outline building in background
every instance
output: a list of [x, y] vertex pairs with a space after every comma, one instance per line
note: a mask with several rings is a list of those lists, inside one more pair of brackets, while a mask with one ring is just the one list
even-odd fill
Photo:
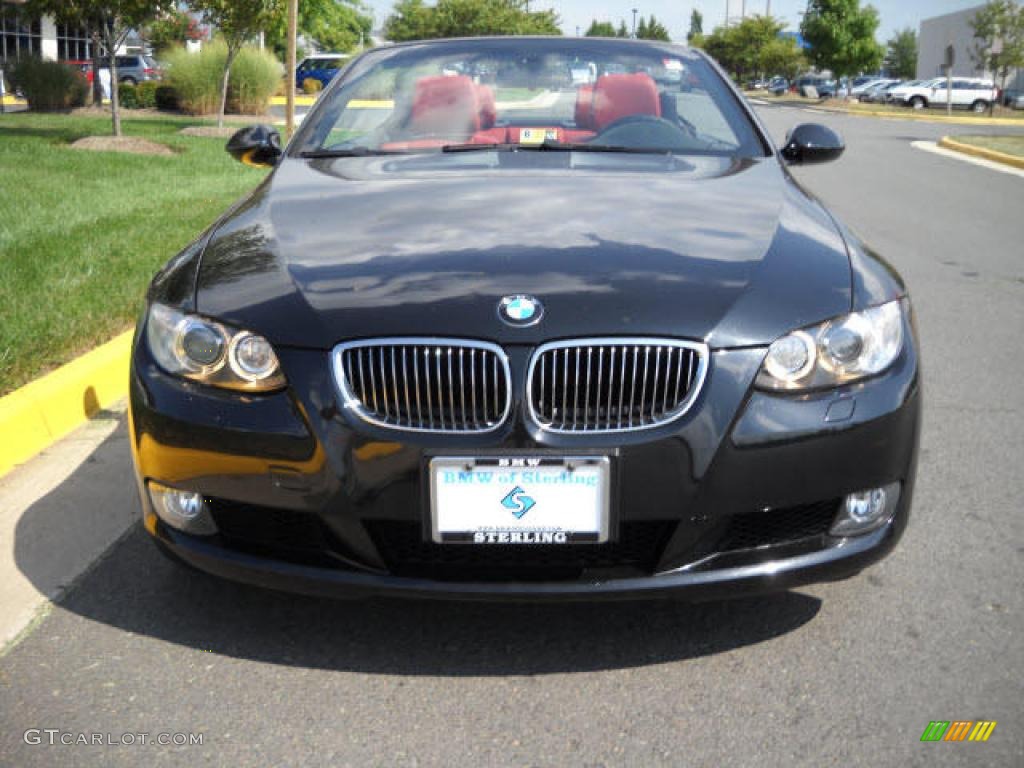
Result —
[[[971, 52], [975, 44], [974, 33], [970, 23], [977, 12], [983, 8], [984, 4], [979, 5], [960, 11], [926, 19], [921, 22], [918, 39], [919, 52], [916, 73], [918, 79], [934, 78], [945, 74], [944, 68], [945, 50], [950, 43], [955, 47], [955, 61], [952, 72], [953, 76], [994, 78], [992, 73], [977, 65], [972, 57]], [[1008, 88], [1024, 84], [1024, 73], [1018, 71], [1016, 76], [1008, 78]]]
[[[23, 6], [24, 0], [0, 0], [0, 63], [13, 61], [26, 56], [37, 56], [46, 60], [73, 61], [88, 61], [92, 55], [92, 40], [84, 29], [56, 23], [50, 16], [31, 16]], [[118, 54], [141, 52], [143, 42], [133, 35], [126, 42]]]

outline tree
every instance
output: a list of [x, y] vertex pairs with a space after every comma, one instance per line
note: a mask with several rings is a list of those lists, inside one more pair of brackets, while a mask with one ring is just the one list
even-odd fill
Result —
[[436, 9], [425, 5], [423, 0], [401, 0], [394, 6], [392, 14], [385, 22], [383, 31], [386, 39], [396, 42], [421, 39], [430, 39], [443, 36], [438, 33], [436, 23]]
[[703, 38], [703, 15], [699, 10], [693, 9], [691, 13], [689, 30], [687, 34], [687, 42], [692, 44], [695, 38]]
[[842, 77], [865, 71], [877, 70], [882, 61], [885, 50], [874, 38], [879, 25], [878, 13], [871, 5], [860, 8], [860, 0], [809, 0], [801, 27], [801, 34], [810, 46], [808, 56], [814, 65], [821, 69], [829, 69], [837, 80]]
[[916, 31], [909, 27], [898, 31], [887, 43], [888, 49], [886, 58], [887, 68], [891, 76], [900, 79], [907, 80], [915, 78], [918, 54], [917, 36]]
[[175, 8], [172, 8], [159, 16], [146, 27], [142, 31], [144, 38], [157, 53], [164, 51], [174, 46], [183, 44], [188, 40], [201, 40], [206, 36], [203, 29], [191, 15]]
[[624, 19], [620, 19], [620, 22], [619, 26], [616, 30], [616, 37], [621, 38], [628, 38], [630, 34]]
[[[755, 15], [746, 17], [738, 24], [727, 27], [718, 27], [702, 41], [704, 49], [740, 82], [751, 76], [764, 73], [766, 69], [763, 60], [763, 52], [779, 38], [779, 34], [785, 25], [769, 16]], [[775, 55], [780, 55], [780, 50], [774, 50]]]
[[[116, 59], [116, 54], [132, 29], [142, 27], [166, 9], [173, 7], [173, 3], [167, 0], [28, 0], [27, 9], [33, 15], [49, 14], [61, 23], [89, 29], [95, 43], [102, 43], [109, 64], [111, 88], [112, 133], [119, 138], [122, 134]], [[99, 84], [99, 56], [94, 54], [94, 82]]]
[[227, 99], [230, 69], [238, 53], [244, 44], [272, 23], [281, 10], [280, 0], [192, 0], [192, 7], [203, 14], [206, 20], [214, 26], [227, 45], [227, 53], [222, 77], [221, 100], [218, 115], [218, 127], [223, 128]]
[[635, 31], [635, 35], [637, 39], [642, 39], [646, 38], [647, 34], [647, 25], [645, 17], [641, 16], [636, 27]]
[[[302, 0], [299, 4], [297, 25], [299, 34], [305, 38], [315, 41], [319, 48], [335, 52], [350, 52], [370, 38], [373, 19], [363, 11], [363, 6], [355, 0]], [[265, 41], [281, 59], [285, 57], [287, 41], [287, 16], [283, 2], [282, 10], [265, 30]]]
[[598, 22], [595, 18], [592, 22], [585, 35], [587, 37], [616, 37], [616, 31], [614, 25], [610, 22]]
[[[974, 32], [975, 44], [971, 51], [972, 58], [979, 69], [991, 71], [1000, 81], [1000, 88], [1005, 91], [1007, 79], [1012, 70], [1024, 67], [1024, 9], [1011, 0], [990, 0], [969, 22]], [[995, 104], [990, 104], [990, 112]]]
[[385, 23], [384, 32], [388, 39], [395, 42], [445, 37], [512, 35], [561, 35], [558, 15], [552, 10], [528, 11], [526, 0], [438, 0], [436, 6], [427, 6], [420, 0], [401, 0]]
[[786, 78], [789, 82], [795, 80], [806, 67], [806, 60], [802, 50], [794, 37], [776, 37], [765, 44], [760, 51], [759, 62], [759, 68], [761, 73], [766, 76], [780, 76]]
[[642, 18], [640, 22], [641, 26], [637, 28], [637, 38], [642, 39], [664, 41], [670, 41], [670, 36], [667, 28], [652, 15], [645, 22]]

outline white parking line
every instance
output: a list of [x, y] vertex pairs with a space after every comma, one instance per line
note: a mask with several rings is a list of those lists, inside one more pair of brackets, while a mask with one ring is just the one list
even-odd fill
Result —
[[972, 164], [992, 170], [1024, 178], [1024, 170], [1016, 168], [982, 158], [978, 158], [938, 146], [935, 141], [912, 141], [912, 147], [956, 160]]

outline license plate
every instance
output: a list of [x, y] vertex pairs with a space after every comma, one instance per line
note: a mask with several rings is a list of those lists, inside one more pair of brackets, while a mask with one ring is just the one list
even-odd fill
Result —
[[430, 463], [432, 537], [435, 542], [487, 545], [555, 545], [577, 543], [600, 543], [608, 540], [609, 518], [609, 459], [605, 457], [556, 458], [542, 457], [451, 458], [434, 458]]

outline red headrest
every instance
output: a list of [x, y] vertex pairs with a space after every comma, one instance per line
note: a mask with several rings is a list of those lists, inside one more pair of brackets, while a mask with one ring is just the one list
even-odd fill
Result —
[[577, 92], [575, 111], [575, 121], [577, 128], [584, 129], [593, 127], [593, 103], [594, 85], [581, 85]]
[[421, 78], [416, 83], [409, 127], [412, 132], [418, 134], [438, 134], [453, 135], [470, 134], [480, 129], [480, 109], [476, 86], [469, 76], [437, 76]]
[[491, 87], [484, 85], [476, 85], [479, 108], [480, 122], [481, 129], [486, 130], [491, 128], [495, 125], [497, 117], [496, 102], [494, 92]]
[[640, 114], [658, 116], [662, 115], [657, 87], [653, 79], [645, 73], [603, 75], [599, 78], [594, 89], [593, 116], [595, 126], [600, 129], [617, 120], [627, 116]]

